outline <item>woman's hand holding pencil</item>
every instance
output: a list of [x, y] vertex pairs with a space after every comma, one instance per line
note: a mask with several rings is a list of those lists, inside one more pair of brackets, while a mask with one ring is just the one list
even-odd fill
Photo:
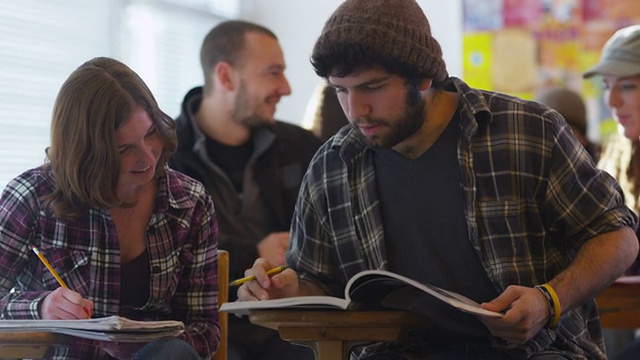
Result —
[[37, 255], [40, 260], [61, 286], [49, 294], [43, 299], [39, 309], [40, 315], [42, 319], [84, 319], [92, 317], [93, 307], [93, 301], [82, 298], [82, 295], [70, 289], [51, 265], [46, 258], [33, 244], [30, 249]]

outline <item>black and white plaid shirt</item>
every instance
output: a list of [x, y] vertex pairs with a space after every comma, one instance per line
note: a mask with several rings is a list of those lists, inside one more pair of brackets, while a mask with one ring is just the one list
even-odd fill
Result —
[[[592, 237], [626, 226], [634, 228], [638, 218], [625, 206], [621, 191], [616, 181], [606, 173], [596, 168], [590, 156], [572, 135], [570, 127], [558, 113], [536, 103], [497, 93], [473, 89], [459, 79], [450, 77], [445, 89], [458, 92], [461, 134], [458, 144], [458, 157], [463, 191], [466, 199], [465, 210], [470, 241], [478, 253], [485, 271], [498, 290], [502, 291], [510, 284], [530, 286], [547, 282], [568, 266], [580, 247]], [[301, 277], [323, 286], [328, 293], [340, 296], [348, 279], [361, 270], [387, 268], [382, 217], [371, 150], [349, 129], [345, 128], [324, 144], [313, 159], [302, 185], [293, 220], [290, 250], [287, 254], [287, 262]], [[516, 358], [523, 358], [543, 350], [568, 354], [573, 358], [605, 359], [604, 344], [594, 300], [564, 314], [556, 331], [545, 329], [525, 344], [514, 349], [495, 338], [494, 345]]]

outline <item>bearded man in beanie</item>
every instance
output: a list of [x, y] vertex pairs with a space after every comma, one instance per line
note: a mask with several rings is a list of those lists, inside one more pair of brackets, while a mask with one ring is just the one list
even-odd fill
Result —
[[497, 318], [465, 314], [435, 299], [404, 298], [407, 306], [429, 318], [424, 332], [414, 333], [409, 342], [370, 345], [351, 357], [374, 359], [606, 359], [594, 296], [613, 282], [635, 260], [639, 245], [633, 229], [638, 219], [625, 205], [622, 193], [614, 178], [596, 168], [560, 113], [544, 105], [498, 93], [474, 89], [458, 78], [448, 76], [439, 43], [433, 38], [427, 18], [414, 0], [346, 0], [328, 19], [310, 57], [316, 73], [336, 89], [342, 107], [352, 126], [343, 128], [317, 152], [303, 180], [292, 223], [291, 242], [286, 258], [289, 269], [270, 278], [265, 271], [274, 265], [260, 258], [247, 273], [258, 276], [238, 289], [239, 300], [269, 299], [295, 296], [325, 294], [342, 297], [348, 278], [365, 269], [383, 269], [463, 294], [481, 304], [483, 308], [504, 314]]

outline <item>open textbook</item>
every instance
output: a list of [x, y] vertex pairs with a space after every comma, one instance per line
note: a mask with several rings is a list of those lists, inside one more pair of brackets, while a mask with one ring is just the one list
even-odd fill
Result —
[[396, 300], [408, 294], [407, 289], [414, 290], [411, 296], [420, 296], [426, 294], [469, 314], [491, 317], [501, 317], [503, 314], [482, 308], [478, 303], [460, 294], [431, 285], [423, 284], [398, 274], [383, 270], [365, 270], [352, 277], [346, 285], [344, 298], [328, 296], [304, 296], [258, 301], [236, 301], [222, 304], [220, 311], [233, 313], [237, 315], [247, 315], [251, 310], [272, 309], [328, 309], [359, 310], [396, 309], [403, 307], [395, 305]]
[[93, 340], [127, 342], [148, 342], [163, 337], [170, 336], [175, 337], [184, 331], [184, 324], [179, 321], [138, 321], [118, 316], [110, 316], [108, 317], [78, 320], [0, 320], [0, 332], [47, 332], [64, 334]]

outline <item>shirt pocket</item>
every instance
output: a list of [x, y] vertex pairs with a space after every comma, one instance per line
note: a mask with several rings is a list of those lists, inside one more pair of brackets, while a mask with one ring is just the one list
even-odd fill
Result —
[[514, 200], [492, 200], [490, 201], [478, 201], [478, 224], [480, 228], [480, 234], [481, 238], [486, 236], [493, 241], [499, 241], [502, 239], [509, 241], [515, 234], [522, 234], [524, 230], [521, 218], [521, 202]]
[[[528, 285], [535, 284], [546, 278], [545, 273], [549, 271], [554, 272], [552, 266], [553, 256], [558, 252], [550, 247], [551, 243], [547, 240], [548, 235], [536, 206], [528, 201], [507, 199], [498, 201], [494, 200], [478, 202], [478, 216], [477, 220], [480, 245], [493, 273], [494, 278], [500, 279], [500, 284], [507, 284], [514, 283]], [[535, 267], [531, 264], [545, 264]]]
[[[84, 295], [88, 294], [90, 274], [90, 253], [85, 251], [72, 250], [59, 248], [48, 248], [40, 250], [47, 259], [53, 268], [69, 288]], [[42, 279], [47, 289], [53, 290], [61, 286], [55, 277], [50, 271], [47, 270], [42, 273]]]

